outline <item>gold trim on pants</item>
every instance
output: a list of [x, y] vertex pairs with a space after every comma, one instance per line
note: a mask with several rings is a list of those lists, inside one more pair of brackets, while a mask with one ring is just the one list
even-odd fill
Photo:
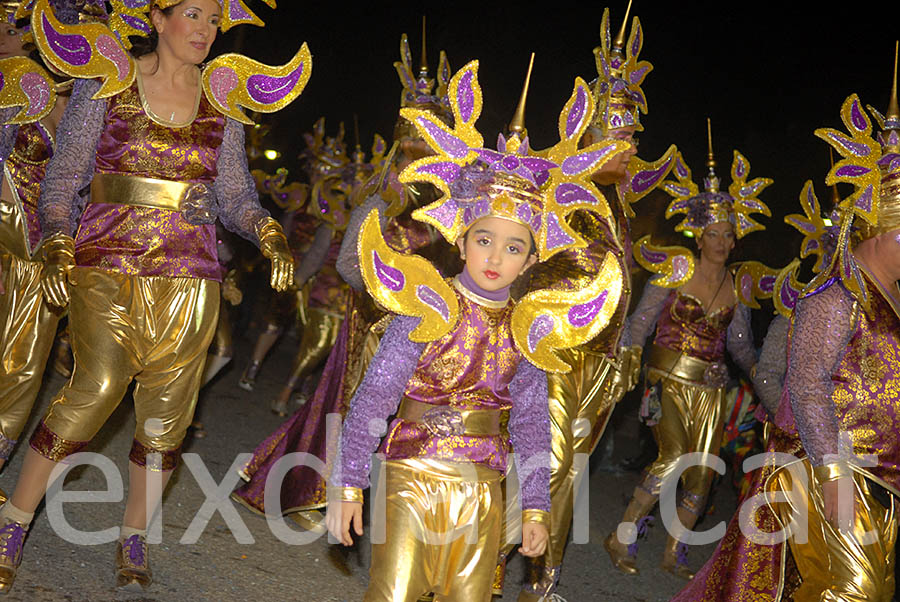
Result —
[[490, 602], [492, 581], [498, 554], [503, 510], [500, 473], [480, 466], [421, 459], [386, 461], [382, 487], [386, 487], [386, 532], [385, 543], [373, 544], [369, 586], [364, 598], [365, 602], [415, 602], [419, 596], [432, 591], [437, 602]]
[[[650, 365], [648, 369], [647, 383], [651, 385], [662, 382], [660, 422], [651, 428], [659, 448], [658, 457], [648, 469], [649, 473], [661, 481], [673, 473], [681, 456], [688, 453], [697, 452], [717, 455], [723, 437], [724, 419], [725, 389], [708, 387], [688, 382]], [[707, 468], [692, 467], [682, 473], [681, 478], [685, 492], [698, 496], [706, 496], [712, 483], [713, 471]], [[660, 491], [649, 491], [654, 495], [658, 495]]]
[[[130, 276], [89, 267], [75, 267], [70, 274], [70, 333], [74, 362], [73, 374], [69, 382], [52, 401], [42, 422], [56, 438], [69, 442], [84, 442], [92, 438], [119, 404], [132, 380], [136, 382], [133, 395], [137, 424], [135, 439], [144, 448], [161, 452], [178, 450], [192, 419], [207, 352], [215, 330], [220, 300], [219, 283], [204, 279]], [[41, 449], [32, 440], [32, 447], [49, 458], [58, 461], [52, 452], [54, 442], [46, 443], [48, 450]]]
[[26, 261], [4, 252], [0, 257], [0, 266], [5, 293], [0, 294], [0, 460], [8, 458], [27, 421], [42, 383], [42, 376], [55, 336], [58, 322], [63, 310], [55, 309], [44, 301], [40, 285], [42, 263]]
[[[766, 483], [768, 494], [778, 493], [787, 497], [787, 501], [770, 504], [782, 525], [787, 525], [801, 512], [806, 514], [808, 522], [807, 540], [804, 544], [792, 535], [789, 540], [790, 548], [802, 580], [801, 586], [792, 594], [794, 602], [891, 602], [895, 588], [894, 569], [897, 528], [896, 501], [891, 495], [891, 506], [886, 508], [872, 496], [868, 480], [856, 471], [852, 476], [855, 501], [851, 531], [840, 531], [825, 519], [822, 488], [807, 457], [778, 470]], [[797, 470], [806, 475], [806, 484], [797, 478], [791, 469]], [[870, 533], [871, 542], [863, 545], [863, 535]]]

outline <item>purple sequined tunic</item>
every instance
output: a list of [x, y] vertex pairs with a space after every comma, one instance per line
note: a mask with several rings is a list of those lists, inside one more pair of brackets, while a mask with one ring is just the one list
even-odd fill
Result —
[[[536, 454], [550, 454], [550, 434], [546, 374], [525, 360], [513, 345], [509, 322], [512, 306], [495, 309], [483, 307], [457, 291], [460, 308], [459, 321], [452, 331], [442, 338], [427, 344], [409, 342], [408, 333], [418, 324], [418, 319], [402, 316], [394, 318], [382, 339], [380, 347], [354, 397], [343, 429], [339, 483], [346, 487], [367, 488], [371, 456], [381, 440], [379, 433], [373, 433], [369, 425], [395, 413], [403, 396], [420, 402], [463, 410], [483, 409], [500, 410], [509, 413], [508, 429], [519, 467]], [[387, 459], [428, 458], [461, 463], [475, 463], [502, 472], [506, 469], [508, 445], [503, 436], [436, 435], [418, 423], [396, 418], [390, 425], [380, 448]], [[522, 484], [523, 508], [549, 511], [549, 465], [545, 464], [525, 477]]]
[[114, 203], [89, 203], [85, 208], [72, 198], [76, 192], [87, 188], [96, 173], [135, 176], [208, 185], [213, 194], [209, 212], [221, 219], [226, 228], [256, 243], [255, 225], [269, 214], [259, 204], [254, 181], [247, 168], [243, 128], [239, 123], [221, 116], [200, 93], [194, 120], [183, 126], [165, 125], [147, 114], [137, 82], [116, 96], [101, 101], [90, 98], [101, 84], [92, 80], [78, 80], [58, 130], [58, 147], [42, 187], [39, 211], [44, 234], [62, 233], [76, 236], [76, 264], [138, 276], [188, 277], [220, 280], [222, 271], [217, 260], [215, 224], [191, 224], [180, 211]]
[[788, 369], [784, 394], [775, 422], [784, 431], [799, 434], [805, 452], [815, 466], [829, 462], [827, 455], [838, 454], [839, 433], [849, 433], [853, 454], [877, 460], [877, 465], [860, 468], [889, 487], [896, 496], [900, 494], [900, 395], [900, 316], [875, 278], [863, 270], [872, 310], [865, 313], [835, 276], [800, 300], [794, 314], [789, 346]]

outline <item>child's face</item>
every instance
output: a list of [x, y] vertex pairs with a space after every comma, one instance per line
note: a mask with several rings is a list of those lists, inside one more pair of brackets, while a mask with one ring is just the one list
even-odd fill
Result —
[[464, 238], [457, 241], [468, 271], [477, 285], [488, 291], [495, 291], [508, 286], [523, 272], [537, 260], [536, 256], [530, 253], [531, 237], [529, 230], [524, 226], [509, 220], [496, 217], [487, 217], [479, 220], [472, 225]]

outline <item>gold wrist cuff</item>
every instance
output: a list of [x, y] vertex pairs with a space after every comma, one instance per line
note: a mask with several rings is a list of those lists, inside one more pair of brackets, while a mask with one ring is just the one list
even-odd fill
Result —
[[549, 528], [550, 524], [550, 514], [548, 511], [536, 509], [527, 509], [522, 511], [522, 523], [535, 523], [542, 524]]
[[256, 226], [256, 231], [259, 241], [262, 242], [267, 238], [274, 235], [284, 237], [283, 229], [278, 221], [271, 217], [266, 217], [259, 221]]
[[835, 462], [814, 467], [814, 474], [817, 480], [821, 483], [833, 481], [843, 477], [853, 476], [853, 471], [849, 463], [845, 462]]
[[58, 264], [74, 264], [75, 242], [74, 237], [58, 232], [43, 240], [40, 246], [40, 252], [47, 262]]
[[363, 495], [363, 491], [361, 488], [353, 487], [332, 487], [332, 495], [329, 496], [329, 502], [332, 498], [337, 501], [348, 502], [353, 502], [362, 504], [364, 500]]

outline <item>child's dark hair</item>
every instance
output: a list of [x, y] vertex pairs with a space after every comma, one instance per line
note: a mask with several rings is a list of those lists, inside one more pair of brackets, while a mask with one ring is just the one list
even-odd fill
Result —
[[[129, 40], [132, 45], [130, 52], [133, 57], [136, 58], [149, 54], [155, 51], [158, 44], [158, 34], [155, 29], [151, 25], [151, 30], [149, 36], [129, 36]], [[159, 10], [167, 17], [171, 16], [174, 11], [175, 5], [162, 9], [155, 5], [151, 10]]]

